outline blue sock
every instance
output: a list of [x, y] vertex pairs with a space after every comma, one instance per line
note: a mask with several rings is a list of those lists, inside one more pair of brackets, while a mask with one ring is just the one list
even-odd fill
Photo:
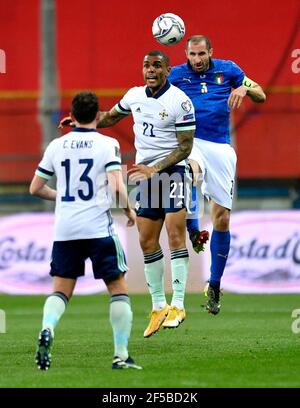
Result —
[[210, 271], [211, 273], [209, 283], [211, 287], [220, 288], [220, 283], [225, 267], [230, 247], [230, 231], [222, 232], [213, 230], [210, 243], [211, 257], [211, 267]]
[[199, 222], [198, 218], [199, 210], [199, 199], [196, 186], [192, 186], [192, 190], [191, 194], [192, 202], [193, 206], [189, 210], [193, 213], [189, 216], [193, 218], [187, 218], [186, 222], [187, 230], [189, 234], [189, 235], [191, 239], [191, 235], [194, 230], [200, 230]]

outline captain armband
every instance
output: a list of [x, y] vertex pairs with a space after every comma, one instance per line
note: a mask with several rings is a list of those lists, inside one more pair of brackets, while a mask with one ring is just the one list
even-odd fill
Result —
[[249, 88], [252, 88], [257, 84], [249, 78], [245, 76], [243, 80], [242, 86], [243, 85]]

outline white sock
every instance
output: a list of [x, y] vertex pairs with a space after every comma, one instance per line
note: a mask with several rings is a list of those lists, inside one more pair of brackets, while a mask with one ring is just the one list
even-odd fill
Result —
[[129, 356], [128, 351], [128, 341], [129, 341], [132, 324], [132, 314], [129, 297], [126, 295], [112, 295], [110, 302], [110, 322], [113, 330], [114, 346], [114, 356], [119, 356], [122, 360], [126, 360]]
[[54, 330], [59, 320], [65, 311], [68, 299], [63, 293], [59, 292], [55, 292], [47, 298], [44, 305], [43, 313], [42, 330], [46, 329], [50, 329], [52, 336], [54, 336]]
[[152, 302], [152, 310], [159, 310], [163, 308], [166, 304], [166, 300], [164, 286], [164, 262], [162, 250], [161, 249], [152, 253], [144, 254], [144, 270], [147, 284], [149, 292], [151, 296]]
[[171, 306], [175, 306], [179, 309], [184, 310], [184, 303], [185, 291], [188, 274], [189, 261], [188, 252], [186, 248], [176, 250], [171, 250], [171, 262], [172, 282], [173, 294], [172, 299]]

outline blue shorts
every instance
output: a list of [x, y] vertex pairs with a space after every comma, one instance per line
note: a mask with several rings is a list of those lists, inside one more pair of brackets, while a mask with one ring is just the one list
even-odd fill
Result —
[[156, 174], [150, 179], [140, 182], [137, 187], [136, 208], [135, 208], [137, 216], [148, 218], [153, 220], [164, 219], [166, 214], [166, 213], [177, 212], [186, 207], [189, 199], [191, 183], [191, 177], [189, 173], [189, 166], [174, 165], [174, 166], [169, 167]]
[[92, 264], [93, 272], [95, 279], [102, 279], [106, 281], [117, 279], [120, 274], [128, 270], [126, 262], [125, 255], [117, 235], [101, 238], [64, 241], [54, 241], [53, 245], [51, 267], [50, 275], [75, 279], [80, 276], [83, 276], [85, 271], [85, 260], [90, 257]]

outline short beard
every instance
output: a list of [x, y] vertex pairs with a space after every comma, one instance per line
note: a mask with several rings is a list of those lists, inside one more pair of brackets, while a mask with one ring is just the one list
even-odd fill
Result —
[[190, 63], [190, 62], [191, 61], [187, 60], [187, 64], [190, 69], [197, 73], [201, 74], [208, 70], [210, 66], [210, 58], [209, 60], [209, 66], [207, 68], [200, 71], [195, 71]]

